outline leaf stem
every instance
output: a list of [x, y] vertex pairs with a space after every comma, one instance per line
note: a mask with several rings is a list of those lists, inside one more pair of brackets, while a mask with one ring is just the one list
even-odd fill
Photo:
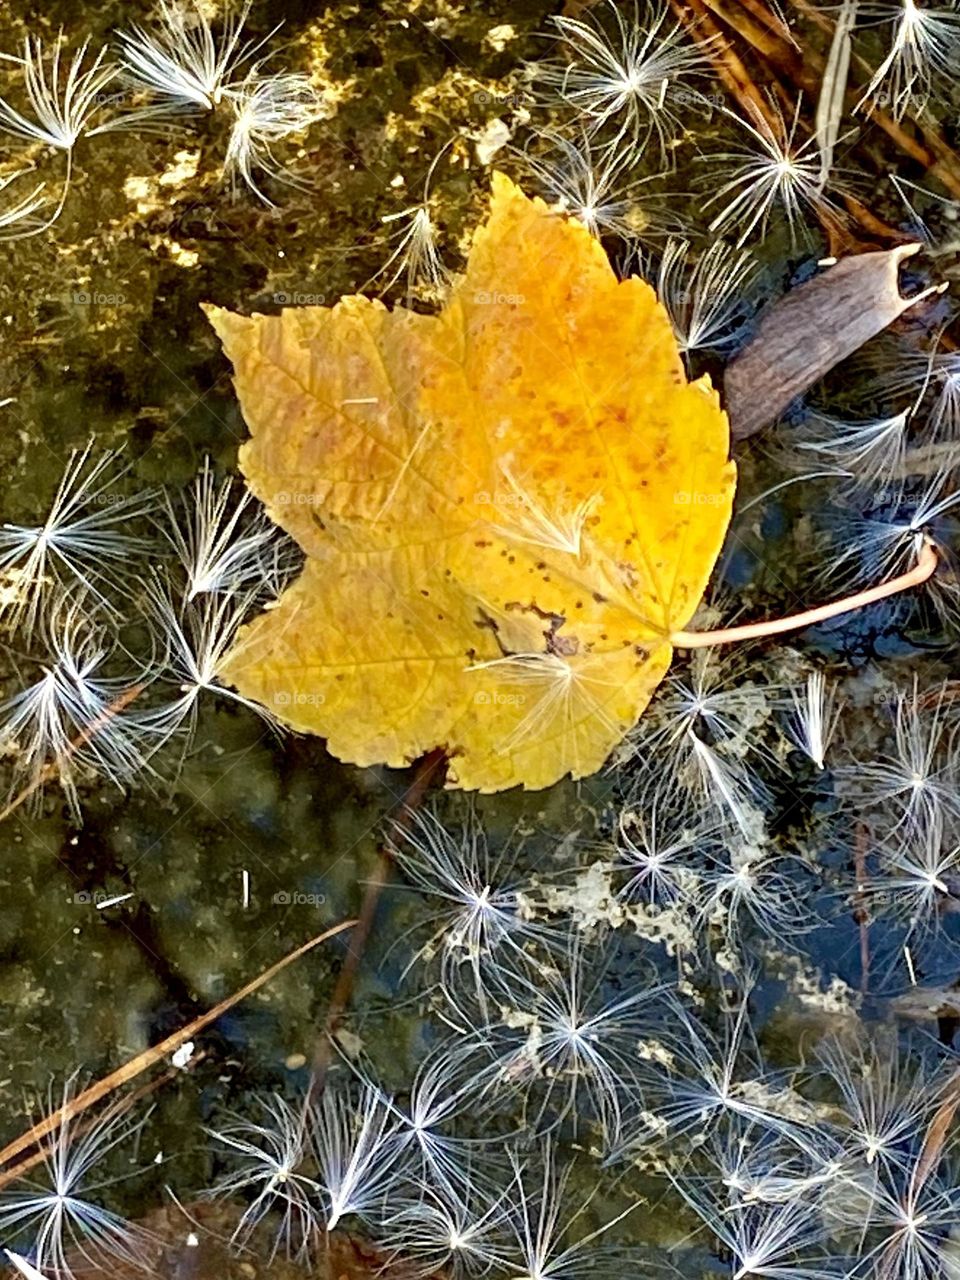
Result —
[[909, 571], [879, 585], [822, 606], [783, 618], [753, 623], [731, 628], [699, 632], [677, 631], [670, 636], [670, 641], [675, 647], [692, 649], [761, 638], [807, 627], [839, 615], [853, 611], [926, 582], [936, 570], [939, 558], [933, 543], [925, 538], [916, 565]]

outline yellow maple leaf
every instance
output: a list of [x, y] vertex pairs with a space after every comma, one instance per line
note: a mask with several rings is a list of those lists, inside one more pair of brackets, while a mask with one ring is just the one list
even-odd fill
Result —
[[223, 674], [247, 697], [263, 703], [294, 729], [322, 735], [334, 756], [355, 764], [405, 765], [438, 746], [447, 751], [449, 784], [489, 791], [520, 784], [533, 789], [594, 772], [641, 714], [672, 660], [670, 637], [688, 622], [700, 601], [727, 528], [735, 486], [726, 418], [707, 379], [688, 384], [667, 317], [648, 284], [636, 278], [618, 281], [600, 245], [580, 225], [526, 195], [500, 174], [494, 176], [490, 215], [474, 238], [466, 269], [439, 315], [426, 316], [360, 297], [248, 318], [212, 306], [207, 312], [234, 366], [236, 387], [251, 436], [239, 459], [249, 487], [308, 554], [304, 572], [273, 607], [241, 632]]

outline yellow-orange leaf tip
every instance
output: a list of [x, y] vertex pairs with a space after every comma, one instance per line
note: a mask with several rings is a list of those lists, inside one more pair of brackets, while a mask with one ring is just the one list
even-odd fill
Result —
[[424, 316], [362, 297], [248, 318], [212, 306], [207, 313], [234, 367], [236, 388], [251, 435], [239, 458], [248, 485], [308, 555], [301, 577], [239, 636], [225, 674], [245, 696], [259, 700], [295, 730], [323, 735], [335, 757], [358, 764], [406, 765], [438, 745], [448, 752], [450, 785], [492, 791], [520, 784], [531, 789], [595, 772], [639, 717], [672, 660], [669, 636], [686, 626], [701, 599], [728, 525], [735, 485], [726, 418], [707, 379], [688, 384], [666, 314], [648, 284], [638, 279], [618, 281], [601, 247], [579, 224], [528, 198], [504, 175], [495, 173], [489, 216], [475, 235], [467, 266], [439, 315]]

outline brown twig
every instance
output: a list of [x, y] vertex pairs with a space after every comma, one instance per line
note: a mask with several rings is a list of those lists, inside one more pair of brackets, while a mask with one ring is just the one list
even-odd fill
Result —
[[[960, 1104], [960, 1070], [956, 1070], [944, 1086], [945, 1097], [930, 1121], [918, 1159], [914, 1167], [907, 1189], [901, 1202], [905, 1219], [912, 1220], [917, 1217], [917, 1202], [925, 1184], [940, 1161], [948, 1131], [953, 1122]], [[896, 1238], [884, 1249], [877, 1271], [878, 1280], [891, 1280], [901, 1272], [897, 1264], [900, 1239]]]
[[921, 1151], [911, 1179], [911, 1192], [916, 1195], [920, 1191], [939, 1161], [945, 1142], [947, 1133], [960, 1105], [960, 1070], [954, 1072], [946, 1084], [944, 1090], [946, 1096], [930, 1121]]
[[[146, 686], [142, 684], [136, 684], [124, 691], [69, 743], [65, 756], [68, 760], [79, 750], [93, 739], [103, 726], [118, 715], [140, 696]], [[48, 782], [54, 780], [60, 771], [58, 762], [50, 761], [39, 770], [35, 776], [0, 812], [0, 823], [20, 807]]]
[[[918, 121], [913, 121], [922, 141], [913, 138], [905, 128], [880, 108], [874, 105], [869, 117], [894, 143], [905, 154], [933, 173], [956, 198], [960, 198], [960, 159], [935, 129]], [[793, 0], [794, 6], [807, 18], [832, 36], [835, 23], [809, 0]], [[875, 70], [861, 55], [854, 53], [853, 60], [860, 70], [869, 78], [873, 76]], [[804, 55], [816, 75], [822, 71], [822, 61], [812, 49]], [[852, 87], [847, 96], [855, 104], [862, 95], [862, 88]]]
[[[253, 980], [200, 1016], [156, 1045], [149, 1047], [108, 1075], [90, 1086], [38, 1122], [29, 1130], [0, 1150], [0, 1166], [8, 1165], [13, 1158], [38, 1143], [64, 1122], [82, 1113], [134, 1079], [176, 1050], [242, 1000], [259, 989], [285, 968], [322, 943], [356, 924], [356, 920], [347, 920], [334, 926], [308, 941], [275, 963]], [[0, 1172], [0, 1190], [19, 1175], [21, 1166]]]
[[710, 60], [718, 77], [745, 111], [754, 112], [774, 130], [776, 125], [765, 99], [753, 82], [744, 64], [714, 21], [702, 0], [689, 0], [689, 4], [676, 0], [670, 0], [671, 7], [691, 38], [701, 46], [706, 57]]
[[[147, 1082], [111, 1104], [109, 1109], [103, 1113], [114, 1117], [119, 1117], [134, 1108], [139, 1102], [155, 1093], [171, 1080], [182, 1074], [181, 1069], [172, 1067], [154, 1079]], [[47, 1160], [53, 1149], [53, 1144], [45, 1144], [41, 1143], [35, 1152], [17, 1163], [13, 1168], [0, 1172], [0, 1190], [24, 1175], [37, 1165]], [[74, 1132], [75, 1138], [81, 1138], [93, 1128], [97, 1121], [91, 1120], [78, 1126]], [[191, 1058], [190, 1064], [191, 1069], [205, 1059], [206, 1053], [202, 1051]]]
[[760, 0], [739, 0], [740, 5], [783, 41], [800, 51], [800, 47], [789, 27], [780, 15], [776, 13]]
[[854, 846], [854, 857], [856, 881], [856, 888], [854, 917], [859, 927], [861, 978], [860, 990], [866, 995], [869, 983], [870, 958], [869, 939], [869, 914], [866, 906], [864, 890], [866, 882], [866, 855], [869, 831], [865, 823], [857, 824]]
[[794, 42], [780, 33], [775, 22], [756, 23], [753, 14], [759, 15], [762, 6], [738, 4], [737, 0], [703, 0], [713, 14], [738, 33], [765, 62], [790, 79], [807, 93], [815, 93], [819, 86], [819, 80], [812, 72], [805, 57], [801, 56]]
[[[395, 841], [392, 835], [387, 835], [380, 846], [376, 871], [367, 885], [355, 928], [351, 934], [345, 959], [338, 976], [314, 1055], [310, 1087], [303, 1106], [309, 1107], [323, 1092], [330, 1063], [334, 1035], [341, 1022], [350, 1002], [356, 977], [373, 925], [382, 891], [389, 880], [394, 861]], [[445, 753], [437, 748], [420, 759], [409, 786], [398, 803], [393, 824], [394, 831], [398, 836], [404, 833], [431, 784], [445, 763]]]

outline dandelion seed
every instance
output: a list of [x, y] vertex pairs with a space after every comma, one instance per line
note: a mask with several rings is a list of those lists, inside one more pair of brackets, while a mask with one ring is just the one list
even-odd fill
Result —
[[676, 1072], [661, 1083], [666, 1096], [656, 1104], [657, 1113], [667, 1122], [669, 1137], [684, 1134], [706, 1134], [733, 1118], [756, 1126], [762, 1132], [773, 1132], [802, 1146], [804, 1130], [808, 1127], [779, 1096], [785, 1080], [764, 1070], [755, 1048], [750, 1045], [749, 990], [743, 996], [735, 1016], [724, 1018], [722, 1041], [717, 1039], [707, 1027], [695, 1019], [676, 999], [669, 999], [670, 1023], [677, 1029], [669, 1042]]
[[[96, 1203], [97, 1194], [114, 1180], [104, 1177], [96, 1181], [96, 1168], [108, 1161], [112, 1152], [136, 1133], [143, 1121], [131, 1122], [127, 1117], [127, 1103], [120, 1101], [92, 1119], [86, 1114], [82, 1125], [69, 1114], [75, 1080], [71, 1079], [64, 1087], [59, 1122], [43, 1151], [43, 1180], [24, 1179], [13, 1189], [0, 1193], [0, 1229], [18, 1241], [18, 1247], [31, 1258], [40, 1274], [48, 1272], [63, 1280], [76, 1280], [89, 1270], [108, 1269], [117, 1265], [146, 1268], [149, 1234]], [[49, 1111], [55, 1109], [51, 1088]]]
[[[75, 821], [80, 821], [78, 774], [86, 769], [102, 774], [118, 786], [148, 767], [146, 744], [135, 720], [119, 708], [125, 697], [140, 686], [103, 676], [102, 669], [110, 652], [91, 620], [91, 612], [83, 596], [74, 596], [71, 604], [60, 603], [43, 629], [50, 658], [39, 681], [21, 690], [0, 705], [0, 746], [15, 756], [15, 775], [26, 789], [38, 792], [49, 777], [58, 780]], [[152, 672], [142, 672], [141, 681], [150, 682]]]
[[652, 134], [657, 138], [661, 151], [665, 153], [671, 137], [681, 126], [673, 106], [674, 90], [682, 89], [692, 75], [708, 65], [702, 48], [688, 42], [681, 23], [670, 24], [670, 9], [665, 5], [634, 6], [632, 18], [610, 0], [607, 6], [612, 20], [609, 35], [598, 15], [590, 13], [584, 19], [556, 15], [552, 20], [569, 51], [563, 64], [539, 63], [531, 70], [537, 84], [574, 109], [593, 134], [609, 123], [617, 129], [613, 147], [628, 139], [639, 154]]
[[309, 1129], [303, 1110], [293, 1107], [278, 1096], [258, 1101], [266, 1119], [261, 1124], [235, 1115], [225, 1127], [207, 1132], [229, 1154], [238, 1167], [219, 1180], [209, 1196], [231, 1198], [253, 1191], [255, 1197], [245, 1208], [231, 1237], [231, 1244], [245, 1246], [267, 1216], [279, 1215], [279, 1224], [269, 1256], [271, 1263], [281, 1250], [287, 1258], [305, 1261], [323, 1233], [323, 1221], [318, 1204], [321, 1186], [310, 1173], [314, 1160]]
[[147, 89], [173, 111], [195, 110], [210, 111], [221, 102], [240, 66], [251, 58], [279, 30], [279, 25], [260, 40], [241, 41], [252, 0], [244, 0], [239, 9], [228, 12], [218, 37], [200, 3], [160, 0], [158, 29], [152, 33], [138, 25], [118, 34], [125, 70], [134, 83]]
[[814, 928], [817, 922], [809, 903], [801, 896], [796, 880], [786, 873], [789, 868], [804, 871], [801, 861], [763, 852], [763, 847], [748, 843], [739, 848], [734, 845], [728, 850], [726, 863], [720, 860], [703, 875], [707, 895], [698, 916], [702, 927], [711, 926], [720, 930], [727, 945], [740, 951], [745, 945], [745, 926], [750, 923], [764, 936], [780, 940]]
[[423, 196], [419, 204], [392, 214], [384, 215], [381, 220], [385, 225], [400, 222], [404, 222], [393, 238], [398, 240], [397, 246], [384, 264], [371, 278], [368, 284], [390, 274], [380, 293], [387, 293], [402, 276], [406, 276], [406, 286], [409, 294], [422, 285], [433, 296], [440, 296], [445, 289], [448, 274], [440, 255], [437, 242], [437, 231], [431, 210], [430, 188], [437, 165], [448, 148], [449, 144], [433, 158], [424, 181]]
[[838, 1127], [838, 1137], [846, 1152], [868, 1166], [908, 1169], [916, 1157], [931, 1114], [937, 1103], [936, 1093], [930, 1087], [922, 1066], [902, 1062], [896, 1038], [890, 1036], [866, 1043], [843, 1044], [830, 1039], [817, 1047], [817, 1056], [824, 1074], [837, 1088], [845, 1119]]
[[862, 1276], [882, 1274], [907, 1280], [940, 1280], [951, 1275], [952, 1233], [960, 1216], [960, 1197], [952, 1178], [945, 1181], [931, 1173], [919, 1178], [914, 1169], [907, 1172], [880, 1170], [880, 1177], [870, 1186], [869, 1223], [876, 1228], [879, 1239], [875, 1245], [861, 1254], [860, 1263]]
[[482, 1073], [487, 1089], [499, 1094], [516, 1092], [528, 1098], [541, 1098], [525, 1122], [535, 1128], [547, 1122], [553, 1128], [569, 1118], [575, 1125], [588, 1116], [600, 1125], [606, 1145], [615, 1146], [620, 1142], [624, 1104], [635, 1099], [639, 1089], [637, 1043], [652, 1030], [650, 1008], [662, 991], [650, 986], [620, 998], [610, 997], [605, 989], [606, 968], [592, 966], [582, 943], [574, 941], [560, 969], [546, 969], [531, 978], [518, 973], [511, 984], [510, 1005], [500, 1023], [477, 1034], [482, 1050], [494, 1054], [494, 1063]]
[[326, 1232], [333, 1232], [345, 1216], [356, 1216], [365, 1221], [375, 1222], [384, 1202], [384, 1195], [398, 1177], [403, 1181], [403, 1173], [397, 1167], [399, 1123], [391, 1102], [373, 1085], [365, 1084], [355, 1105], [348, 1098], [327, 1088], [311, 1112], [313, 1141], [320, 1172]]
[[506, 1210], [505, 1221], [511, 1240], [505, 1251], [508, 1261], [505, 1268], [511, 1280], [572, 1280], [581, 1275], [595, 1277], [623, 1275], [623, 1262], [618, 1258], [605, 1259], [598, 1240], [633, 1211], [634, 1204], [595, 1230], [585, 1234], [576, 1231], [576, 1225], [590, 1201], [571, 1212], [566, 1208], [569, 1201], [567, 1192], [572, 1166], [558, 1169], [552, 1144], [548, 1140], [541, 1148], [542, 1160], [536, 1164], [524, 1163], [513, 1150], [509, 1154], [513, 1170], [513, 1185], [505, 1202]]
[[164, 495], [165, 521], [161, 528], [173, 547], [187, 575], [186, 602], [206, 593], [231, 594], [245, 591], [256, 585], [265, 586], [276, 595], [295, 563], [295, 554], [290, 544], [269, 519], [248, 489], [244, 488], [230, 511], [236, 488], [229, 476], [218, 487], [208, 458], [194, 482], [190, 498], [184, 503], [175, 502], [168, 494]]
[[856, 107], [858, 111], [868, 102], [873, 106], [881, 99], [898, 122], [909, 111], [919, 115], [923, 112], [938, 83], [949, 84], [956, 74], [957, 57], [960, 52], [960, 13], [952, 6], [945, 8], [921, 7], [912, 0], [900, 0], [895, 6], [884, 6], [873, 11], [880, 21], [893, 23], [894, 29], [890, 50], [872, 77]]
[[102, 90], [114, 78], [115, 66], [105, 62], [107, 50], [102, 48], [87, 69], [82, 69], [90, 42], [86, 39], [73, 56], [63, 77], [62, 73], [63, 37], [61, 32], [54, 41], [52, 54], [47, 57], [41, 38], [25, 39], [23, 57], [18, 60], [23, 69], [26, 94], [33, 113], [32, 118], [15, 109], [4, 99], [0, 98], [0, 128], [29, 142], [38, 143], [69, 153], [82, 135], [93, 136], [114, 127], [114, 122], [108, 121], [94, 127], [90, 126], [102, 104]]
[[946, 818], [960, 816], [960, 802], [950, 749], [951, 736], [945, 717], [943, 688], [931, 698], [929, 693], [920, 694], [915, 679], [912, 692], [897, 693], [891, 749], [879, 752], [873, 759], [863, 760], [837, 770], [846, 795], [855, 806], [872, 810], [892, 805], [899, 817], [889, 835], [907, 844], [940, 831]]
[[661, 795], [655, 793], [646, 811], [621, 813], [618, 824], [617, 867], [630, 875], [620, 892], [621, 896], [629, 900], [643, 895], [651, 904], [668, 905], [688, 898], [695, 873], [693, 869], [702, 867], [704, 858], [717, 847], [718, 827], [699, 813], [686, 818], [664, 812], [668, 807]]
[[696, 732], [715, 741], [734, 741], [747, 736], [748, 732], [763, 720], [771, 699], [772, 686], [761, 686], [740, 676], [733, 676], [719, 651], [705, 648], [694, 652], [686, 670], [669, 675], [655, 709], [656, 727], [651, 737], [651, 746], [684, 739], [688, 733]]
[[121, 531], [153, 504], [151, 492], [124, 498], [111, 491], [120, 475], [115, 466], [117, 454], [105, 452], [90, 467], [92, 444], [72, 454], [44, 523], [38, 526], [3, 525], [0, 529], [0, 572], [16, 585], [13, 601], [5, 600], [0, 606], [6, 613], [9, 625], [21, 631], [29, 639], [36, 625], [47, 590], [52, 587], [62, 592], [71, 588], [93, 598], [109, 612], [113, 609], [105, 593], [109, 575], [119, 575], [132, 558], [146, 546], [143, 540]]
[[508, 463], [500, 461], [500, 470], [515, 500], [511, 505], [511, 521], [492, 525], [493, 530], [509, 541], [562, 552], [580, 559], [582, 552], [586, 523], [603, 500], [599, 493], [590, 495], [574, 507], [560, 499], [551, 510], [541, 503], [516, 479]]
[[729, 763], [691, 729], [687, 731], [685, 742], [690, 750], [695, 769], [693, 790], [733, 821], [746, 839], [756, 838], [763, 825], [762, 805], [763, 793], [759, 785], [742, 766]]
[[409, 1090], [408, 1102], [404, 1107], [391, 1101], [389, 1105], [400, 1122], [397, 1138], [398, 1150], [414, 1153], [421, 1168], [420, 1178], [445, 1196], [448, 1204], [455, 1204], [476, 1189], [471, 1183], [472, 1173], [467, 1154], [476, 1143], [450, 1134], [446, 1129], [466, 1111], [475, 1092], [475, 1081], [456, 1082], [460, 1067], [458, 1049], [451, 1051], [451, 1046], [443, 1045], [419, 1064]]
[[905, 481], [888, 490], [879, 491], [871, 502], [851, 512], [843, 510], [833, 516], [838, 546], [836, 557], [827, 564], [823, 579], [831, 585], [841, 584], [844, 589], [887, 578], [906, 571], [915, 564], [925, 545], [932, 543], [943, 569], [927, 580], [926, 590], [930, 601], [947, 622], [955, 623], [960, 614], [960, 583], [955, 572], [956, 558], [954, 547], [960, 525], [954, 512], [960, 503], [960, 490], [955, 490], [952, 472], [939, 472], [922, 488]]
[[804, 1200], [813, 1206], [825, 1191], [831, 1191], [845, 1172], [843, 1148], [827, 1134], [812, 1128], [797, 1131], [787, 1140], [782, 1133], [751, 1124], [738, 1117], [731, 1124], [715, 1131], [705, 1143], [710, 1167], [701, 1182], [719, 1196], [717, 1180], [728, 1193], [731, 1211], [753, 1205], [777, 1205]]
[[804, 210], [830, 211], [832, 207], [822, 192], [818, 140], [815, 135], [798, 144], [797, 138], [800, 102], [789, 127], [777, 107], [773, 126], [757, 111], [753, 123], [725, 110], [748, 133], [748, 144], [742, 150], [710, 156], [711, 164], [729, 162], [733, 164], [733, 174], [707, 202], [708, 207], [726, 199], [724, 206], [711, 222], [709, 229], [712, 234], [738, 230], [737, 246], [742, 247], [758, 229], [764, 235], [774, 208], [784, 213], [792, 239], [796, 240]]
[[908, 937], [916, 945], [940, 930], [942, 915], [960, 909], [960, 846], [947, 839], [944, 834], [941, 816], [935, 810], [925, 813], [920, 823], [912, 824], [892, 848], [881, 848], [878, 872], [856, 887], [858, 896], [869, 902], [873, 913], [901, 923], [908, 929]]
[[803, 464], [807, 465], [811, 454], [853, 477], [854, 486], [866, 488], [893, 483], [903, 471], [912, 411], [906, 410], [894, 415], [866, 422], [847, 422], [819, 413], [811, 413], [791, 443], [793, 448], [803, 456]]
[[[115, 77], [116, 66], [105, 61], [107, 50], [102, 48], [87, 68], [83, 69], [90, 41], [86, 39], [74, 54], [63, 74], [64, 41], [61, 31], [54, 42], [52, 52], [48, 57], [41, 38], [25, 38], [22, 58], [17, 60], [23, 68], [25, 92], [32, 115], [17, 110], [6, 99], [0, 98], [0, 129], [30, 142], [48, 146], [67, 154], [66, 170], [59, 198], [53, 211], [46, 220], [23, 234], [35, 235], [53, 225], [60, 216], [70, 188], [74, 147], [81, 136], [91, 137], [117, 127], [116, 119], [108, 119], [99, 124], [93, 123], [102, 110], [104, 89]], [[30, 217], [39, 207], [39, 188], [19, 208], [19, 216]]]
[[502, 1229], [505, 1212], [501, 1197], [487, 1204], [480, 1198], [471, 1184], [471, 1193], [463, 1199], [453, 1198], [426, 1186], [417, 1199], [395, 1211], [385, 1224], [391, 1246], [406, 1260], [413, 1258], [423, 1266], [424, 1271], [451, 1273], [456, 1280], [486, 1274], [493, 1266], [504, 1266]]
[[521, 696], [532, 704], [522, 715], [516, 725], [498, 746], [502, 752], [520, 751], [532, 743], [556, 737], [569, 745], [574, 754], [572, 770], [578, 772], [577, 740], [581, 731], [595, 734], [599, 725], [615, 740], [622, 731], [607, 709], [607, 703], [613, 700], [620, 686], [606, 674], [605, 655], [572, 655], [568, 657], [551, 653], [519, 653], [473, 665], [465, 669], [473, 672], [490, 671], [500, 675], [508, 686], [515, 686], [531, 691]]
[[241, 83], [226, 90], [235, 115], [224, 163], [224, 174], [232, 182], [242, 181], [257, 197], [270, 207], [276, 207], [258, 184], [254, 175], [260, 170], [275, 181], [298, 184], [274, 155], [272, 148], [278, 143], [305, 132], [325, 115], [323, 104], [308, 76], [296, 73], [264, 75], [255, 66]]
[[163, 683], [175, 685], [179, 692], [172, 700], [137, 713], [137, 724], [146, 738], [152, 738], [156, 750], [175, 736], [182, 735], [189, 741], [195, 731], [200, 698], [205, 694], [213, 694], [250, 709], [276, 729], [277, 721], [267, 708], [235, 691], [220, 676], [239, 628], [259, 602], [259, 592], [256, 587], [236, 595], [203, 595], [176, 603], [169, 584], [156, 576], [148, 585], [146, 597], [150, 620], [162, 649], [162, 660], [158, 665]]
[[820, 1257], [805, 1257], [804, 1253], [823, 1241], [823, 1231], [818, 1221], [818, 1208], [801, 1199], [774, 1205], [759, 1204], [726, 1206], [716, 1198], [689, 1187], [683, 1180], [673, 1177], [674, 1185], [708, 1230], [721, 1242], [730, 1255], [730, 1273], [733, 1280], [753, 1280], [825, 1280], [828, 1273]]
[[765, 790], [750, 769], [744, 757], [752, 751], [764, 753], [757, 730], [769, 713], [770, 691], [750, 681], [731, 677], [720, 652], [706, 648], [696, 651], [686, 671], [670, 675], [633, 736], [631, 746], [635, 753], [641, 751], [650, 764], [640, 773], [638, 790], [645, 795], [651, 785], [676, 807], [707, 807], [728, 821], [732, 820], [747, 839], [757, 837], [762, 827], [762, 809], [766, 799]]
[[526, 945], [533, 941], [550, 944], [551, 930], [529, 919], [520, 904], [520, 886], [507, 853], [492, 855], [480, 825], [472, 818], [458, 832], [448, 832], [432, 814], [420, 812], [412, 819], [394, 853], [402, 872], [425, 898], [432, 909], [425, 926], [431, 931], [426, 943], [418, 951], [417, 958], [440, 955], [440, 985], [455, 1008], [460, 1004], [457, 994], [464, 973], [468, 974], [471, 993], [483, 1009], [488, 998], [503, 996], [505, 955], [521, 967], [526, 961]]
[[700, 350], [726, 350], [739, 339], [750, 307], [748, 296], [759, 269], [750, 254], [729, 247], [719, 240], [715, 241], [696, 258], [692, 268], [687, 268], [691, 247], [688, 241], [671, 239], [667, 244], [660, 262], [656, 283], [657, 295], [667, 311], [681, 352], [685, 354]]
[[653, 179], [630, 177], [634, 159], [630, 151], [605, 147], [596, 151], [586, 135], [577, 143], [561, 134], [544, 130], [542, 136], [552, 147], [551, 154], [533, 156], [526, 152], [522, 158], [531, 175], [544, 191], [546, 198], [578, 221], [598, 239], [605, 233], [619, 236], [629, 241], [664, 226], [664, 215], [656, 210], [652, 199], [645, 207], [640, 198], [640, 191]]
[[803, 692], [793, 691], [795, 715], [789, 727], [790, 735], [795, 743], [821, 771], [825, 768], [826, 753], [836, 730], [842, 707], [836, 704], [836, 689], [828, 685], [822, 671], [809, 672]]

